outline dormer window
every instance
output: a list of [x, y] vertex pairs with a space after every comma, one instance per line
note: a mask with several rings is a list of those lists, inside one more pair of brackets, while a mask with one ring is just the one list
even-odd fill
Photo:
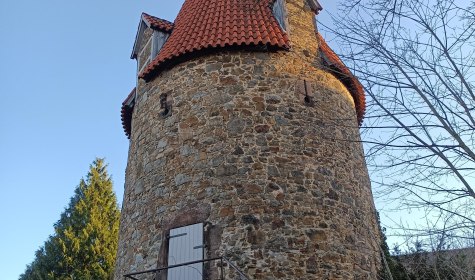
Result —
[[169, 36], [169, 34], [159, 31], [154, 31], [152, 37], [151, 59], [152, 60], [156, 57], [168, 38]]
[[284, 0], [277, 0], [274, 2], [273, 9], [273, 13], [279, 24], [284, 31], [287, 31], [287, 25], [286, 21], [287, 15], [286, 13]]
[[155, 58], [163, 47], [174, 29], [174, 24], [168, 21], [154, 17], [143, 12], [139, 25], [131, 57], [133, 59], [137, 59], [137, 69], [138, 73], [142, 72]]

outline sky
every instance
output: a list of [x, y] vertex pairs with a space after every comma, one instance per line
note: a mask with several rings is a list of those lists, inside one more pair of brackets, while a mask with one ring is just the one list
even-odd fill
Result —
[[147, 0], [100, 0], [65, 1], [61, 0], [0, 0], [0, 97], [3, 106], [0, 112], [0, 229], [0, 268], [2, 280], [15, 280], [24, 270], [26, 265], [33, 260], [35, 252], [53, 232], [53, 226], [66, 206], [81, 178], [87, 175], [88, 167], [96, 157], [105, 157], [114, 182], [114, 188], [121, 203], [122, 199], [128, 145], [128, 141], [123, 131], [120, 116], [121, 103], [135, 85], [135, 63], [130, 57], [140, 17], [142, 11], [173, 21], [181, 5], [181, 1]]
[[[53, 226], [66, 206], [81, 178], [86, 176], [89, 166], [96, 157], [104, 157], [109, 165], [108, 170], [112, 177], [119, 203], [122, 202], [123, 189], [128, 147], [128, 141], [123, 131], [120, 118], [121, 103], [135, 85], [135, 61], [130, 59], [141, 11], [173, 21], [184, 0], [83, 0], [79, 1], [49, 0], [0, 0], [0, 96], [2, 104], [0, 111], [0, 267], [2, 280], [15, 280], [23, 272], [27, 264], [33, 260], [35, 252], [53, 232]], [[319, 20], [329, 22], [328, 13], [337, 11], [335, 1], [321, 0], [324, 9]]]

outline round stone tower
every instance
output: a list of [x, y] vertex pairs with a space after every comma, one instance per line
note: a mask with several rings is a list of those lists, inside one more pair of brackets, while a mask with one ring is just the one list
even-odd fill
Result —
[[[364, 93], [360, 84], [325, 42], [316, 29], [315, 16], [321, 8], [317, 0], [186, 0], [175, 21], [171, 23], [146, 14], [142, 14], [132, 56], [138, 61], [138, 84], [122, 105], [122, 120], [130, 142], [115, 279], [122, 279], [125, 274], [175, 265], [186, 261], [193, 250], [204, 259], [224, 256], [251, 279], [376, 279], [380, 265], [379, 236], [373, 200], [359, 132], [365, 109]], [[200, 269], [204, 279], [218, 279], [218, 274], [205, 264]], [[186, 234], [199, 243], [189, 248], [176, 240]], [[166, 273], [161, 279], [179, 279]]]

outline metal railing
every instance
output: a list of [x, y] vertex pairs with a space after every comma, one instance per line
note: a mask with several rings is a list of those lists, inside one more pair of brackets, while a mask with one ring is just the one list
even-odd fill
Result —
[[[163, 280], [167, 279], [166, 272], [171, 269], [183, 267], [190, 267], [197, 264], [209, 264], [209, 266], [204, 269], [205, 274], [200, 276], [200, 279], [207, 280], [224, 280], [228, 279], [239, 280], [250, 280], [240, 269], [226, 258], [224, 257], [215, 257], [217, 258], [212, 258], [200, 260], [178, 264], [160, 268], [125, 274], [123, 279], [142, 280], [146, 279], [149, 280]], [[215, 263], [215, 267], [210, 266], [213, 263]], [[228, 271], [226, 271], [226, 267], [229, 267]], [[153, 278], [148, 278], [151, 276]]]

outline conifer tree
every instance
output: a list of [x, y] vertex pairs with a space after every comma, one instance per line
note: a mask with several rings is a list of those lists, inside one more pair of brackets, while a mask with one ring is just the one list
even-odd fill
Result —
[[20, 280], [47, 280], [51, 279], [66, 280], [95, 280], [108, 279], [112, 277], [115, 261], [115, 256], [118, 241], [119, 213], [116, 197], [112, 189], [112, 181], [106, 170], [106, 166], [103, 159], [96, 159], [91, 166], [86, 179], [81, 179], [69, 204], [55, 225], [55, 232], [36, 253], [35, 259], [27, 268], [24, 274], [20, 275]]

